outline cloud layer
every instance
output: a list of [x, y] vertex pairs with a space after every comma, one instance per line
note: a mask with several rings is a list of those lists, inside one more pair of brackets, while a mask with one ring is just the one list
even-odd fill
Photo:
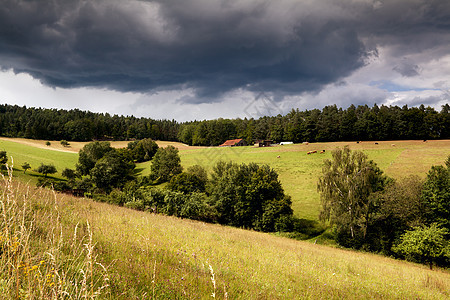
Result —
[[[325, 89], [340, 82], [347, 86], [354, 82], [355, 91], [362, 90], [363, 94], [372, 89], [367, 85], [363, 89], [354, 74], [380, 59], [380, 51], [383, 49], [384, 73], [393, 76], [389, 80], [412, 84], [426, 72], [426, 66], [450, 53], [450, 2], [437, 0], [349, 0], [299, 1], [239, 0], [235, 1], [215, 0], [152, 1], [124, 0], [28, 0], [3, 0], [0, 9], [0, 68], [29, 74], [47, 86], [66, 88], [92, 87], [123, 92], [154, 93], [173, 90], [189, 90], [189, 94], [180, 98], [182, 102], [194, 104], [221, 101], [235, 91], [270, 92], [277, 101], [307, 94], [320, 98], [327, 93]], [[438, 77], [448, 76], [448, 69], [444, 69]], [[352, 94], [339, 88], [340, 95]], [[372, 98], [378, 99], [381, 93], [376, 92]], [[373, 73], [375, 78], [383, 73]], [[449, 86], [445, 80], [441, 85]]]

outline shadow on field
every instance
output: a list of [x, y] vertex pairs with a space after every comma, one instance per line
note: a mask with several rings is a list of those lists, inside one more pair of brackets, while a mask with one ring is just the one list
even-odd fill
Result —
[[315, 238], [321, 235], [325, 232], [326, 228], [323, 224], [315, 220], [301, 219], [295, 219], [293, 226], [293, 232], [287, 232], [281, 233], [282, 236], [298, 240], [306, 240]]

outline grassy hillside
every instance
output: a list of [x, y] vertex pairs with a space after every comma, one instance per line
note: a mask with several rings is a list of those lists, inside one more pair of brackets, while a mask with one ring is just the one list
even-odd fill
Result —
[[[317, 179], [320, 175], [324, 159], [331, 159], [331, 150], [348, 145], [352, 149], [364, 151], [387, 175], [397, 178], [414, 174], [424, 177], [432, 165], [443, 164], [446, 158], [450, 153], [450, 141], [429, 141], [425, 143], [421, 141], [407, 141], [381, 142], [377, 144], [370, 142], [357, 143], [353, 142], [317, 143], [306, 145], [287, 145], [265, 148], [244, 147], [222, 148], [217, 147], [191, 150], [179, 150], [183, 166], [187, 167], [198, 163], [210, 169], [218, 160], [232, 160], [239, 163], [247, 163], [252, 162], [268, 164], [277, 171], [286, 193], [292, 196], [294, 213], [300, 218], [317, 219], [319, 208], [319, 196], [316, 189]], [[326, 150], [324, 154], [314, 154], [308, 155], [307, 152], [313, 150]]]
[[[313, 220], [317, 219], [319, 208], [319, 196], [316, 190], [317, 179], [320, 174], [324, 159], [332, 157], [330, 151], [338, 147], [349, 145], [351, 149], [362, 150], [384, 170], [387, 175], [397, 178], [414, 174], [424, 177], [432, 165], [443, 164], [446, 158], [450, 153], [450, 141], [446, 140], [439, 141], [410, 141], [380, 142], [376, 144], [372, 142], [363, 142], [358, 144], [354, 142], [314, 143], [307, 145], [300, 144], [263, 148], [256, 148], [252, 146], [227, 148], [213, 147], [190, 147], [180, 143], [157, 141], [161, 148], [170, 144], [179, 148], [182, 164], [186, 168], [195, 164], [199, 164], [209, 169], [219, 160], [232, 160], [238, 163], [256, 162], [261, 164], [266, 163], [276, 170], [287, 194], [291, 195], [295, 214], [299, 217]], [[27, 160], [34, 169], [42, 162], [49, 163], [53, 162], [60, 173], [65, 167], [74, 168], [77, 160], [76, 150], [80, 149], [86, 143], [78, 143], [70, 142], [71, 146], [67, 148], [62, 147], [58, 141], [52, 141], [51, 147], [45, 146], [45, 141], [40, 141], [20, 139], [11, 139], [1, 138], [0, 143], [0, 150], [4, 149], [8, 152], [8, 156], [13, 156], [15, 168], [19, 170], [22, 163]], [[151, 162], [136, 165], [143, 175], [149, 175]], [[16, 172], [17, 176], [22, 177], [34, 183], [37, 178], [23, 176], [22, 172]], [[307, 155], [307, 152], [312, 150], [326, 150], [324, 154], [317, 154]], [[112, 142], [113, 147], [126, 147], [127, 142]], [[49, 150], [64, 150], [64, 152]]]
[[[22, 179], [27, 182], [34, 184], [37, 182], [37, 173], [32, 170], [38, 168], [41, 163], [46, 164], [53, 164], [59, 172], [49, 177], [62, 178], [61, 173], [65, 168], [75, 168], [75, 165], [78, 160], [78, 154], [74, 152], [53, 150], [41, 147], [37, 147], [33, 144], [26, 144], [22, 142], [17, 142], [11, 139], [6, 140], [4, 139], [0, 139], [0, 150], [4, 150], [7, 151], [9, 165], [13, 164], [16, 171], [14, 175]], [[31, 166], [31, 169], [24, 174], [21, 167], [24, 162], [28, 162]]]
[[[95, 202], [90, 200], [58, 195], [54, 198], [51, 192], [24, 188], [11, 188], [9, 183], [1, 183], [1, 203], [12, 203], [7, 199], [23, 199], [25, 204], [10, 205], [19, 217], [23, 210], [29, 231], [23, 231], [27, 226], [19, 226], [22, 218], [14, 218], [1, 223], [2, 242], [8, 240], [15, 242], [2, 244], [7, 253], [23, 253], [18, 260], [13, 258], [18, 256], [0, 255], [0, 268], [17, 275], [5, 277], [6, 272], [0, 273], [0, 293], [8, 298], [14, 298], [14, 294], [41, 296], [51, 298], [66, 292], [74, 299], [88, 298], [99, 292], [102, 299], [209, 299], [214, 297], [224, 299], [447, 299], [450, 295], [450, 274], [442, 270], [430, 270], [424, 266], [394, 260], [384, 257], [327, 247], [283, 238], [271, 235], [151, 214]], [[9, 227], [9, 234], [5, 235], [5, 222]], [[103, 271], [99, 264], [106, 266], [107, 272]]]

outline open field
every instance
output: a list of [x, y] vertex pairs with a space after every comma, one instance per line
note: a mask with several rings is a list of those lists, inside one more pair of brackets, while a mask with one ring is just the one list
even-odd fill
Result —
[[[53, 198], [50, 191], [25, 193], [24, 187], [21, 192], [16, 192], [14, 199], [25, 199], [29, 201], [27, 206], [36, 216], [32, 224], [40, 230], [32, 231], [30, 242], [38, 242], [35, 249], [47, 249], [52, 246], [43, 244], [45, 235], [53, 236], [50, 228], [62, 228], [63, 235], [60, 239], [66, 240], [72, 246], [51, 251], [61, 259], [72, 260], [72, 251], [82, 258], [87, 255], [81, 242], [78, 250], [75, 242], [74, 229], [77, 236], [86, 237], [92, 232], [93, 251], [81, 265], [89, 267], [90, 256], [95, 257], [95, 261], [107, 267], [108, 288], [104, 289], [100, 298], [113, 299], [208, 299], [213, 297], [221, 299], [447, 299], [450, 295], [450, 274], [443, 270], [430, 270], [426, 267], [380, 256], [327, 247], [256, 232], [141, 212], [81, 198], [75, 198], [65, 195], [57, 195], [55, 202], [47, 200]], [[50, 264], [47, 254], [33, 252], [38, 261], [44, 258], [45, 264]], [[65, 268], [64, 260], [52, 262], [59, 273]], [[56, 292], [60, 286], [67, 288], [68, 281], [56, 281]], [[84, 294], [90, 295], [90, 289], [80, 281], [80, 290], [84, 290]], [[69, 278], [75, 275], [68, 269], [65, 275]], [[90, 276], [98, 278], [97, 269]], [[1, 187], [2, 195], [8, 195]], [[38, 217], [44, 213], [47, 218]], [[76, 291], [72, 285], [70, 291]]]
[[[36, 184], [38, 177], [37, 178], [38, 173], [32, 171], [40, 166], [41, 163], [46, 164], [53, 164], [59, 172], [48, 177], [62, 178], [61, 173], [65, 168], [75, 168], [75, 165], [78, 160], [78, 154], [74, 152], [62, 151], [54, 151], [41, 147], [37, 147], [35, 143], [29, 142], [26, 140], [20, 140], [20, 142], [16, 142], [15, 139], [0, 139], [0, 150], [4, 150], [7, 151], [9, 165], [13, 164], [15, 171], [14, 175], [33, 185]], [[31, 169], [24, 174], [23, 170], [21, 167], [24, 162], [28, 162], [31, 166]], [[45, 140], [43, 146], [45, 147]], [[13, 161], [10, 160], [12, 156]]]
[[[404, 177], [410, 175], [417, 175], [424, 178], [432, 165], [443, 164], [450, 152], [450, 141], [446, 140], [439, 141], [395, 141], [379, 142], [377, 146], [374, 142], [363, 142], [358, 144], [354, 142], [317, 143], [306, 145], [301, 144], [277, 146], [266, 148], [255, 148], [251, 146], [244, 147], [222, 148], [215, 147], [191, 150], [179, 150], [183, 167], [199, 164], [210, 169], [218, 160], [232, 160], [238, 163], [244, 163], [255, 162], [259, 164], [268, 164], [277, 171], [286, 193], [292, 196], [294, 213], [300, 218], [317, 219], [319, 208], [319, 196], [316, 189], [317, 179], [320, 175], [324, 159], [331, 159], [331, 150], [348, 145], [351, 149], [364, 151], [370, 159], [374, 160], [385, 173], [394, 178]], [[313, 150], [326, 150], [324, 154], [315, 154], [307, 155], [307, 152]]]
[[[398, 141], [364, 142], [358, 144], [354, 142], [314, 143], [308, 145], [300, 144], [279, 146], [264, 148], [256, 148], [252, 146], [227, 148], [213, 147], [191, 147], [181, 143], [156, 141], [162, 148], [170, 144], [179, 148], [182, 165], [186, 168], [195, 164], [199, 164], [209, 169], [219, 160], [231, 160], [238, 163], [244, 163], [255, 162], [259, 164], [268, 164], [277, 171], [285, 191], [292, 197], [294, 213], [299, 217], [316, 221], [319, 210], [319, 196], [316, 190], [317, 179], [321, 172], [323, 160], [331, 158], [330, 150], [347, 145], [352, 149], [364, 151], [388, 175], [394, 178], [398, 178], [410, 175], [417, 175], [424, 178], [432, 165], [443, 164], [446, 158], [450, 153], [450, 140], [439, 140], [437, 141]], [[82, 148], [85, 143], [70, 142], [71, 146], [63, 148], [58, 141], [51, 142], [51, 146], [46, 146], [44, 141], [39, 141], [20, 139], [0, 138], [0, 150], [4, 149], [8, 152], [8, 156], [13, 156], [15, 168], [20, 170], [21, 164], [25, 161], [30, 163], [34, 169], [42, 162], [49, 163], [53, 162], [60, 173], [65, 167], [74, 168], [78, 156], [73, 152]], [[151, 162], [147, 162], [136, 165], [143, 175], [149, 175]], [[113, 147], [126, 147], [128, 142], [124, 141], [112, 142]], [[307, 155], [306, 153], [313, 150], [326, 150], [324, 154], [317, 154]], [[37, 178], [24, 176], [19, 171], [18, 175], [33, 183]], [[52, 149], [65, 151], [48, 151]]]

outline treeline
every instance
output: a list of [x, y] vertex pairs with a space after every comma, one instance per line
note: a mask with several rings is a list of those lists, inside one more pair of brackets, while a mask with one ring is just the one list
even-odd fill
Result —
[[294, 109], [284, 116], [280, 115], [272, 117], [265, 116], [258, 119], [219, 119], [179, 123], [174, 120], [155, 120], [148, 118], [138, 118], [131, 116], [121, 116], [75, 110], [65, 110], [19, 107], [20, 106], [0, 105], [0, 135], [4, 136], [36, 139], [81, 141], [102, 140], [126, 140], [150, 138], [154, 140], [178, 141], [191, 145], [216, 146], [229, 139], [242, 138], [249, 144], [260, 139], [268, 139], [276, 141], [309, 142], [319, 142], [369, 140], [434, 139], [450, 139], [450, 104], [444, 104], [440, 112], [423, 105], [419, 107], [377, 106], [370, 107], [366, 105], [357, 106], [352, 105], [346, 109], [339, 108], [335, 105], [327, 106], [321, 110], [317, 109], [302, 111]]
[[414, 139], [445, 139], [450, 138], [450, 106], [446, 104], [439, 113], [432, 108], [423, 106], [417, 107], [380, 106], [375, 105], [371, 108], [366, 105], [356, 107], [352, 105], [345, 110], [334, 105], [325, 107], [321, 110], [317, 109], [302, 111], [292, 109], [286, 116], [264, 117], [257, 119], [222, 119], [181, 124], [179, 131], [178, 138], [181, 142], [191, 145], [200, 145], [205, 146], [218, 145], [229, 139], [242, 138], [249, 144], [256, 140], [267, 139], [279, 142], [284, 141], [290, 141], [297, 143], [306, 141], [311, 142], [351, 141], [360, 140], [391, 140]]
[[33, 139], [56, 140], [84, 141], [101, 140], [125, 140], [151, 138], [155, 140], [161, 140], [176, 141], [179, 125], [176, 121], [164, 120], [155, 120], [148, 118], [138, 118], [131, 116], [123, 116], [113, 115], [83, 111], [77, 109], [71, 110], [53, 109], [31, 108], [15, 106], [5, 104], [0, 106], [0, 135], [11, 137], [20, 137]]

